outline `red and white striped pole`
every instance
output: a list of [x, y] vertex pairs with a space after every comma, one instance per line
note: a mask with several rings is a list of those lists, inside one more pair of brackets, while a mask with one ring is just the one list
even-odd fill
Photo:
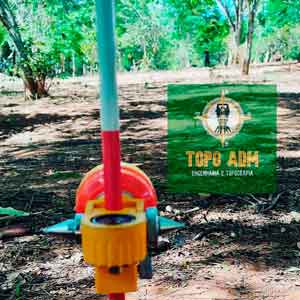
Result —
[[[121, 155], [120, 146], [120, 137], [119, 114], [116, 77], [116, 67], [115, 24], [115, 0], [96, 0], [96, 20], [98, 55], [99, 60], [101, 84], [100, 88], [101, 94], [101, 106], [102, 154], [104, 169], [104, 196], [106, 209], [117, 211], [123, 208], [121, 193], [121, 174], [120, 159]], [[109, 294], [109, 300], [125, 300], [125, 293], [118, 294]]]

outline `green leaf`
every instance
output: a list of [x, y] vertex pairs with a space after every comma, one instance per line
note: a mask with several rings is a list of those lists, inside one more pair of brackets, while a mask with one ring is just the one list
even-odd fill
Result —
[[24, 216], [29, 216], [30, 214], [26, 212], [19, 210], [17, 210], [11, 207], [3, 208], [5, 207], [0, 207], [0, 215], [9, 216], [21, 217]]

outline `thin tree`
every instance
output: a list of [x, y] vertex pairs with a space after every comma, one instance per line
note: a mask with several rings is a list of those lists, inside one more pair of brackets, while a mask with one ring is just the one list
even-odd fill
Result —
[[[251, 61], [251, 55], [253, 43], [253, 39], [255, 27], [255, 18], [256, 18], [259, 0], [234, 0], [230, 1], [224, 0], [215, 0], [226, 18], [228, 22], [234, 37], [236, 48], [236, 52], [234, 60], [236, 64], [243, 64], [242, 70], [243, 74], [248, 75]], [[244, 23], [246, 18], [248, 20], [246, 36], [246, 52], [243, 61], [241, 61], [242, 59], [239, 52], [241, 45], [242, 39], [242, 35]]]
[[240, 64], [240, 59], [239, 51], [241, 44], [242, 39], [243, 21], [244, 16], [245, 12], [245, 5], [244, 5], [246, 0], [235, 0], [231, 1], [221, 0], [216, 0], [217, 3], [227, 20], [234, 38], [234, 39], [236, 50], [234, 57], [234, 63], [236, 64]]
[[250, 66], [252, 55], [253, 39], [255, 27], [255, 20], [259, 3], [259, 0], [247, 0], [246, 3], [247, 3], [248, 23], [247, 41], [245, 57], [244, 59], [242, 72], [244, 73], [242, 74], [248, 75], [249, 74]]
[[25, 91], [28, 89], [29, 93], [28, 97], [34, 99], [49, 95], [45, 85], [45, 76], [36, 76], [33, 71], [29, 63], [29, 52], [22, 38], [16, 19], [12, 6], [8, 0], [0, 0], [0, 21], [6, 29], [15, 47], [16, 52], [18, 56], [20, 71], [20, 75], [24, 81]]

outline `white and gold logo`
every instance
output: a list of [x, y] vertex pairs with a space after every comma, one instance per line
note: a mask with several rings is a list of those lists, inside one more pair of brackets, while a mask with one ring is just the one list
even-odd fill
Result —
[[202, 121], [202, 124], [208, 134], [220, 140], [223, 147], [227, 145], [227, 140], [234, 137], [239, 133], [243, 126], [244, 122], [251, 119], [251, 115], [247, 114], [245, 115], [239, 103], [231, 98], [225, 97], [225, 91], [223, 90], [220, 97], [214, 99], [207, 104], [204, 109], [202, 115], [199, 113], [195, 113], [194, 119], [198, 121]]

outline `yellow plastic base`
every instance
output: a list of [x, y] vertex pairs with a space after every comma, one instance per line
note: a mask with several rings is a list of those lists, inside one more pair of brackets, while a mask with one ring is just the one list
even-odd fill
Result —
[[[137, 290], [137, 265], [147, 256], [147, 229], [146, 218], [143, 207], [143, 200], [137, 199], [133, 199], [127, 196], [123, 196], [123, 202], [124, 208], [119, 211], [111, 211], [104, 208], [104, 200], [102, 199], [88, 202], [81, 226], [83, 255], [86, 262], [96, 267], [96, 291], [101, 294], [122, 293], [133, 292]], [[123, 224], [107, 224], [108, 221], [116, 223], [121, 214], [126, 220]]]
[[99, 267], [96, 268], [95, 282], [96, 288], [96, 292], [100, 294], [121, 293], [133, 292], [137, 290], [137, 265], [132, 265], [130, 266], [122, 267], [119, 274], [111, 274], [107, 268]]
[[104, 200], [90, 201], [87, 206], [85, 215], [82, 221], [81, 229], [82, 233], [82, 243], [84, 259], [89, 264], [100, 267], [105, 267], [120, 266], [136, 264], [143, 260], [146, 256], [147, 252], [147, 239], [146, 218], [143, 209], [143, 201], [138, 199], [125, 199], [123, 200], [124, 204], [124, 209], [118, 211], [117, 214], [134, 216], [135, 219], [129, 223], [117, 225], [95, 224], [90, 221], [95, 217], [112, 214], [116, 214], [116, 211], [111, 211], [104, 209]]

